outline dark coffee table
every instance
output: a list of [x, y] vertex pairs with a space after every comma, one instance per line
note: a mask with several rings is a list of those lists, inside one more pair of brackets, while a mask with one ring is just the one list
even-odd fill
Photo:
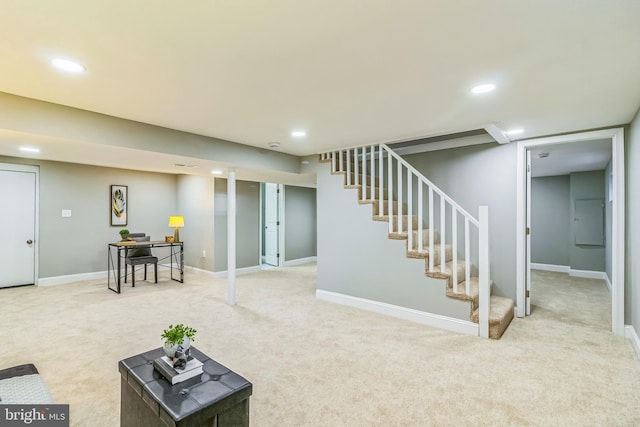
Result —
[[153, 367], [153, 360], [164, 355], [161, 347], [123, 360], [118, 363], [121, 376], [121, 427], [185, 426], [249, 426], [249, 399], [252, 393], [252, 384], [244, 378], [192, 347], [192, 355], [204, 363], [203, 374], [173, 385], [161, 376]]

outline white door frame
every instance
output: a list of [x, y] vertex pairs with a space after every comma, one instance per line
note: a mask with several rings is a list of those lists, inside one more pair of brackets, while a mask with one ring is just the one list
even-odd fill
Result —
[[625, 241], [625, 179], [624, 156], [624, 128], [615, 128], [527, 140], [517, 142], [517, 204], [516, 235], [516, 264], [517, 286], [516, 290], [517, 308], [517, 317], [525, 317], [525, 294], [526, 260], [525, 242], [526, 212], [526, 170], [525, 161], [526, 151], [533, 147], [563, 143], [575, 142], [599, 139], [612, 139], [613, 204], [612, 209], [612, 275], [611, 282], [612, 312], [612, 330], [616, 335], [624, 336], [624, 313]]
[[39, 166], [35, 166], [18, 164], [0, 163], [0, 170], [35, 173], [35, 194], [34, 239], [34, 285], [38, 286], [39, 268]]

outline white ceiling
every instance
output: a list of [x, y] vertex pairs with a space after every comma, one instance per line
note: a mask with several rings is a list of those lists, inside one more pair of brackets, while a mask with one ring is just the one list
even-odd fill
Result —
[[[573, 172], [579, 172], [600, 170], [604, 170], [612, 158], [612, 143], [611, 139], [599, 139], [601, 140], [584, 141], [535, 147], [531, 149], [531, 169], [533, 177], [567, 175]], [[539, 157], [544, 153], [549, 155], [545, 157]]]
[[[0, 91], [264, 148], [271, 142], [280, 142], [279, 151], [301, 156], [346, 146], [407, 140], [478, 129], [492, 122], [505, 130], [517, 127], [525, 129], [518, 139], [629, 123], [640, 105], [640, 1], [565, 0], [407, 1], [369, 0], [365, 2], [273, 0], [261, 2], [225, 0], [163, 3], [154, 1], [3, 0], [0, 6]], [[54, 55], [74, 59], [87, 66], [87, 73], [71, 76], [51, 68], [48, 62]], [[483, 82], [495, 82], [497, 91], [483, 96], [471, 96], [470, 87]], [[290, 137], [292, 129], [305, 129], [309, 135], [302, 140]]]

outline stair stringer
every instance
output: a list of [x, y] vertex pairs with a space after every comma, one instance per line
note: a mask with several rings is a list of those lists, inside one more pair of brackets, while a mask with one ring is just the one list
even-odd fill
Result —
[[446, 280], [426, 277], [424, 264], [406, 256], [406, 241], [388, 239], [388, 222], [372, 221], [372, 205], [358, 203], [358, 189], [344, 189], [344, 174], [331, 174], [330, 165], [326, 165], [326, 173], [318, 173], [317, 200], [318, 206], [323, 208], [318, 210], [318, 291], [345, 295], [419, 311], [454, 320], [467, 322], [477, 328], [470, 320], [469, 302], [446, 297]]

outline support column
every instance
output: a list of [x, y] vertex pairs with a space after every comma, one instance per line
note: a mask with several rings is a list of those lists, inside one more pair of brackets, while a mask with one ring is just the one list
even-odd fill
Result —
[[227, 254], [228, 264], [227, 268], [228, 284], [228, 296], [227, 300], [229, 305], [235, 305], [237, 296], [236, 289], [236, 176], [235, 169], [231, 168], [228, 170], [227, 187], [227, 243]]

